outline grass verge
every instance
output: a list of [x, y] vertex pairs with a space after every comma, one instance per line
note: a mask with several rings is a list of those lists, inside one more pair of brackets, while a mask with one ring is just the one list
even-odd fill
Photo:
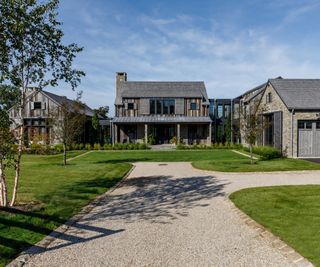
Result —
[[285, 242], [310, 261], [316, 266], [320, 266], [320, 185], [306, 185], [304, 186], [288, 186], [266, 187], [246, 189], [231, 194], [230, 198], [235, 204], [239, 208], [256, 221], [268, 229], [274, 234], [279, 237]]

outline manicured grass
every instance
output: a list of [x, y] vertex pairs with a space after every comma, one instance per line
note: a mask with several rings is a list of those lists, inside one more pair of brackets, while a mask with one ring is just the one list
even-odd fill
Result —
[[320, 170], [320, 164], [315, 163], [303, 160], [293, 159], [277, 159], [266, 161], [256, 159], [255, 164], [250, 164], [250, 159], [242, 155], [236, 153], [231, 150], [218, 149], [216, 150], [187, 150], [165, 151], [103, 151], [93, 152], [83, 158], [79, 158], [80, 161], [97, 161], [103, 163], [135, 162], [141, 161], [148, 162], [182, 162], [184, 161], [191, 162], [194, 167], [199, 169], [226, 172], [258, 172], [281, 171], [308, 170]]
[[[18, 197], [18, 203], [22, 210], [0, 210], [0, 266], [3, 266], [15, 257], [16, 254], [27, 247], [39, 241], [54, 229], [80, 210], [81, 206], [82, 207], [95, 197], [103, 193], [121, 179], [126, 172], [130, 169], [131, 165], [125, 162], [104, 164], [92, 161], [90, 162], [75, 160], [69, 162], [69, 165], [65, 167], [61, 166], [62, 155], [46, 156], [24, 155], [22, 159], [22, 177]], [[12, 177], [8, 177], [10, 189], [12, 188]], [[73, 156], [80, 154], [77, 152], [70, 152], [68, 155]], [[32, 209], [28, 208], [23, 204], [28, 204]]]
[[283, 158], [285, 159], [261, 160], [257, 160], [254, 164], [250, 164], [250, 159], [246, 158], [247, 159], [235, 160], [224, 160], [216, 161], [212, 160], [198, 161], [193, 162], [193, 166], [200, 169], [207, 170], [226, 172], [259, 172], [282, 171], [287, 171], [310, 170], [320, 170], [320, 164], [315, 163], [303, 160], [293, 159]]
[[278, 236], [289, 245], [302, 255], [308, 259], [317, 266], [320, 266], [320, 185], [307, 185], [305, 186], [290, 186], [266, 187], [246, 189], [233, 193], [230, 197], [237, 207], [244, 211], [249, 216], [267, 228], [273, 233]]
[[229, 160], [246, 160], [247, 158], [241, 155], [237, 154], [230, 150], [220, 149], [218, 150], [184, 150], [162, 151], [141, 150], [113, 151], [101, 151], [93, 152], [89, 154], [82, 158], [77, 159], [80, 161], [97, 161], [101, 163], [108, 163], [131, 162], [136, 162], [140, 161], [147, 162], [188, 162], [210, 160], [214, 161]]

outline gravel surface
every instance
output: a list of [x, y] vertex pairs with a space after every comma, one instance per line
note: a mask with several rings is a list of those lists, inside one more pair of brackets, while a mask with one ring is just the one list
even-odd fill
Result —
[[135, 168], [123, 185], [112, 192], [96, 207], [73, 227], [53, 242], [45, 252], [37, 254], [27, 262], [26, 266], [209, 266], [279, 266], [283, 267], [292, 265], [280, 252], [268, 243], [254, 230], [244, 223], [231, 207], [230, 202], [226, 199], [228, 194], [236, 190], [249, 187], [273, 185], [300, 184], [320, 184], [320, 171], [299, 172], [232, 174], [196, 170], [188, 163], [137, 163]]

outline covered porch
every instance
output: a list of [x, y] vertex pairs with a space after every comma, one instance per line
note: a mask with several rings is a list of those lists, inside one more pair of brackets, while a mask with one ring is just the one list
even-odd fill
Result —
[[[116, 120], [113, 123], [113, 143], [139, 143], [162, 144], [169, 144], [173, 142], [177, 144], [185, 144], [189, 145], [198, 144], [202, 144], [211, 145], [211, 119], [206, 117], [193, 117], [191, 119], [182, 121], [182, 119], [175, 121], [171, 121], [166, 118], [166, 120], [158, 121], [151, 120], [147, 117], [142, 121], [129, 123], [128, 119], [132, 118], [124, 118], [128, 120], [120, 122]], [[199, 122], [199, 118], [203, 120]]]

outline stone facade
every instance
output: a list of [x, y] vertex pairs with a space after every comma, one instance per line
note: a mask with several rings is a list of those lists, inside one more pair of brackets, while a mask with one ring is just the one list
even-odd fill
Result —
[[[269, 82], [266, 87], [266, 88], [262, 94], [260, 101], [259, 108], [262, 108], [264, 110], [263, 114], [272, 113], [280, 111], [282, 112], [282, 125], [281, 129], [282, 149], [283, 154], [294, 158], [298, 157], [298, 120], [315, 120], [319, 119], [318, 117], [319, 111], [301, 111], [299, 110], [295, 111], [289, 110], [276, 91]], [[271, 102], [266, 101], [268, 94], [271, 94]], [[264, 144], [264, 139], [261, 143]]]

